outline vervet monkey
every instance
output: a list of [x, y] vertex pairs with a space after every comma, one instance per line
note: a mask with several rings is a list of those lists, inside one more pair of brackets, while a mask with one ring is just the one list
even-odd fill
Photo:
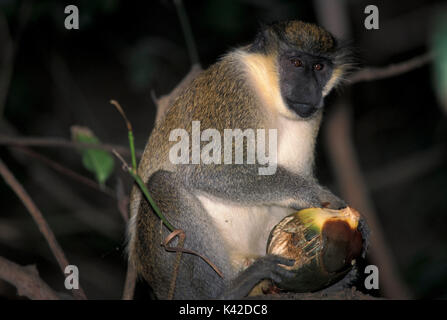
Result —
[[[199, 252], [211, 260], [223, 273], [223, 279], [203, 260], [193, 255], [183, 254], [176, 284], [174, 299], [242, 298], [262, 279], [271, 279], [276, 283], [293, 276], [293, 272], [285, 269], [278, 264], [291, 265], [291, 261], [265, 253], [269, 232], [285, 216], [299, 209], [326, 205], [338, 209], [346, 206], [344, 202], [318, 183], [313, 173], [315, 144], [323, 112], [323, 99], [340, 81], [349, 66], [347, 50], [341, 47], [331, 34], [319, 26], [299, 21], [285, 21], [264, 26], [251, 44], [231, 51], [196, 77], [169, 106], [163, 119], [157, 123], [151, 134], [140, 163], [138, 171], [160, 209], [172, 224], [186, 233], [185, 248]], [[276, 150], [268, 150], [269, 155], [276, 155], [272, 174], [261, 174], [259, 169], [266, 168], [266, 163], [225, 163], [223, 155], [211, 163], [193, 161], [193, 152], [187, 154], [188, 164], [175, 164], [170, 159], [170, 153], [178, 141], [169, 141], [172, 131], [178, 129], [191, 133], [193, 121], [200, 121], [200, 130], [215, 129], [223, 139], [226, 129], [256, 130], [263, 129], [269, 132], [267, 141], [276, 134]], [[129, 254], [138, 271], [148, 282], [158, 299], [166, 299], [173, 271], [176, 254], [169, 253], [160, 245], [169, 233], [165, 227], [161, 233], [160, 221], [138, 188], [134, 187], [131, 197], [131, 222], [129, 226]], [[244, 144], [231, 143], [232, 154], [249, 145], [248, 134]]]

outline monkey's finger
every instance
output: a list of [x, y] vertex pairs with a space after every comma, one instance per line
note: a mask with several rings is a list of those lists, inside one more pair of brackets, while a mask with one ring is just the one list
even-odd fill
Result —
[[296, 260], [287, 258], [277, 255], [270, 254], [266, 256], [266, 260], [267, 260], [275, 264], [280, 264], [288, 266], [293, 266]]
[[290, 270], [286, 269], [279, 265], [276, 265], [271, 271], [270, 277], [276, 284], [280, 284], [284, 281], [290, 280], [294, 278], [296, 276], [296, 272], [294, 270]]

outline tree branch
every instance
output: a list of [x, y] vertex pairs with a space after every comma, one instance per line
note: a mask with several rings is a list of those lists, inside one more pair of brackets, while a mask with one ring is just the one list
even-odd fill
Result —
[[13, 146], [14, 149], [36, 159], [44, 163], [53, 169], [57, 171], [62, 174], [67, 176], [74, 180], [75, 180], [96, 190], [104, 193], [112, 197], [115, 197], [114, 191], [106, 186], [100, 187], [97, 182], [74, 171], [48, 158], [41, 154], [34, 151], [29, 148], [20, 146]]
[[[52, 231], [41, 212], [23, 187], [16, 179], [0, 158], [0, 174], [11, 188], [16, 194], [28, 210], [47, 242], [61, 269], [63, 274], [66, 267], [69, 263], [64, 253], [56, 239]], [[73, 295], [78, 299], [86, 299], [85, 294], [81, 287], [78, 289], [73, 291]]]
[[32, 5], [30, 1], [23, 1], [19, 9], [18, 18], [18, 25], [15, 39], [12, 39], [7, 19], [4, 14], [0, 11], [0, 40], [3, 38], [2, 44], [3, 50], [0, 54], [2, 57], [2, 62], [0, 76], [0, 118], [2, 118], [5, 107], [13, 72], [16, 52], [23, 32], [28, 22], [31, 15], [31, 11]]
[[24, 296], [34, 300], [59, 300], [58, 296], [39, 276], [37, 269], [35, 265], [21, 266], [10, 261], [0, 256], [0, 278], [15, 286], [17, 289], [17, 295]]
[[430, 62], [433, 58], [433, 54], [430, 52], [423, 54], [402, 62], [379, 68], [380, 67], [368, 67], [354, 73], [348, 78], [347, 84], [354, 84], [360, 82], [364, 82], [373, 81], [396, 76], [400, 75], [413, 70], [417, 68], [421, 67]]
[[345, 102], [341, 101], [336, 107], [337, 107], [329, 118], [325, 132], [325, 138], [328, 151], [343, 198], [353, 207], [360, 211], [366, 220], [371, 231], [369, 239], [370, 245], [369, 253], [371, 256], [373, 263], [377, 264], [380, 270], [380, 279], [381, 287], [387, 297], [394, 299], [407, 299], [410, 295], [408, 288], [400, 279], [394, 258], [387, 244], [384, 233], [382, 228], [372, 201], [369, 195], [368, 189], [360, 167], [350, 131], [352, 127], [349, 110]]
[[182, 28], [184, 35], [191, 63], [191, 65], [200, 65], [198, 53], [189, 21], [185, 8], [184, 8], [182, 0], [174, 0], [174, 1]]
[[[109, 151], [118, 150], [121, 154], [130, 155], [129, 147], [120, 146], [109, 144], [98, 144], [80, 143], [67, 140], [61, 138], [47, 137], [43, 138], [39, 137], [23, 137], [11, 136], [0, 134], [0, 145], [28, 146], [45, 147], [57, 147], [79, 149], [87, 148], [90, 149], [99, 149]], [[141, 156], [142, 154], [142, 150], [136, 150], [136, 155]]]

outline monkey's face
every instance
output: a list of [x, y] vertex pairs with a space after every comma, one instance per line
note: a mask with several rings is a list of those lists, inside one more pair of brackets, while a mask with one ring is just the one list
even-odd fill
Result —
[[287, 107], [302, 118], [309, 118], [323, 107], [323, 90], [330, 79], [333, 71], [333, 66], [330, 60], [325, 58], [312, 55], [302, 52], [292, 50], [285, 52], [278, 57], [278, 62], [280, 81], [280, 88], [282, 97]]

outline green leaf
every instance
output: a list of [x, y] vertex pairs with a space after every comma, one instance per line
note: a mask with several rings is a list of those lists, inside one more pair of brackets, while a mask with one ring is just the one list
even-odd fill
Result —
[[435, 20], [434, 27], [431, 44], [432, 49], [435, 54], [434, 68], [433, 69], [434, 73], [435, 87], [438, 98], [440, 102], [443, 107], [445, 112], [447, 112], [447, 19], [447, 12], [443, 12], [439, 13]]
[[[96, 179], [101, 186], [104, 186], [106, 181], [110, 176], [114, 169], [114, 159], [112, 155], [108, 152], [104, 150], [95, 148], [86, 148], [81, 150], [82, 156], [82, 162], [85, 168], [91, 172], [95, 175]], [[76, 126], [71, 126], [72, 140], [80, 143], [85, 143], [94, 145], [100, 144], [100, 141], [89, 128]]]

